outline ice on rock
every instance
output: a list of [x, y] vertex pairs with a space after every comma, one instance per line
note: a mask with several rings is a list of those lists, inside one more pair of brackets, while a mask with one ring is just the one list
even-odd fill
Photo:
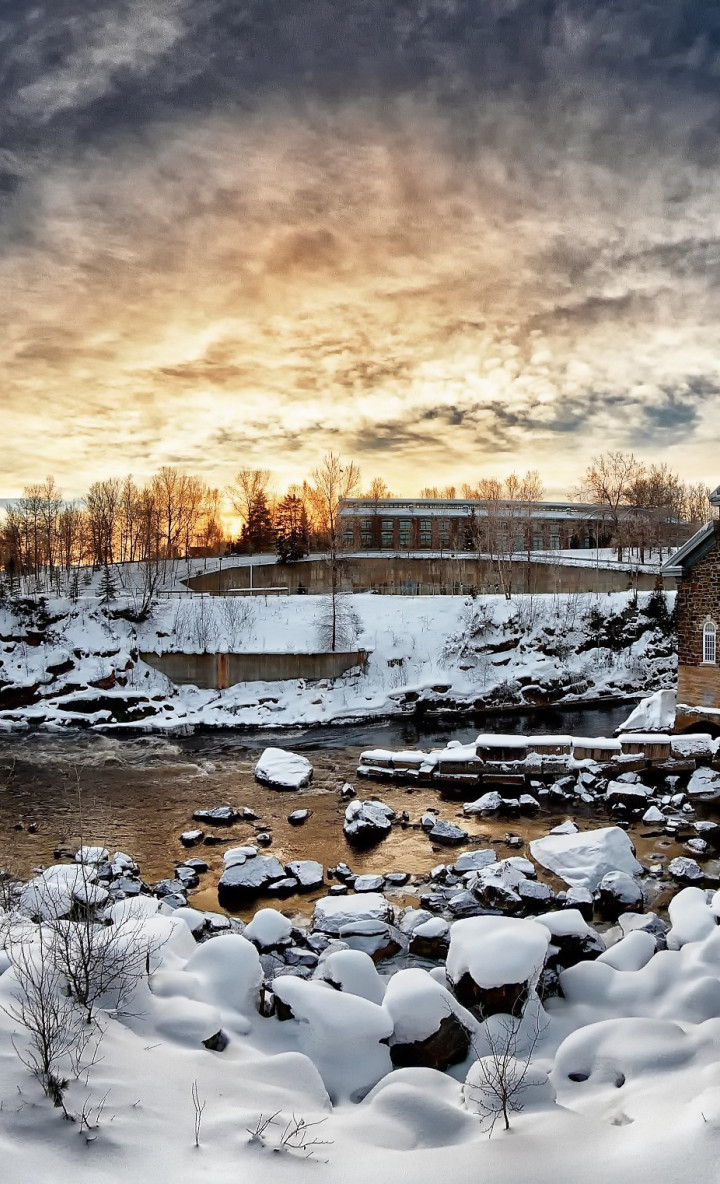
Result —
[[261, 783], [280, 790], [296, 790], [307, 786], [313, 778], [313, 767], [309, 760], [301, 755], [280, 748], [270, 747], [265, 749], [255, 767], [255, 778]]
[[668, 871], [672, 877], [682, 883], [700, 883], [704, 881], [705, 877], [701, 868], [694, 858], [681, 856], [672, 860], [668, 866]]
[[335, 1103], [343, 1100], [358, 1101], [393, 1068], [387, 1043], [393, 1032], [392, 1019], [383, 1007], [358, 996], [335, 990], [318, 982], [287, 976], [273, 979], [272, 988], [275, 995], [298, 1026], [298, 1046], [313, 1062], [320, 1073], [331, 1100]]
[[243, 935], [261, 950], [276, 948], [287, 945], [291, 942], [292, 926], [291, 921], [275, 909], [265, 908], [257, 911], [251, 921], [246, 927]]
[[376, 969], [371, 957], [363, 951], [347, 949], [348, 950], [332, 950], [322, 958], [314, 977], [329, 983], [340, 990], [366, 999], [376, 1004], [382, 1004], [385, 992], [385, 986]]
[[635, 859], [633, 846], [626, 832], [618, 827], [607, 827], [575, 834], [553, 835], [531, 841], [530, 848], [534, 859], [548, 870], [555, 873], [572, 886], [584, 887], [591, 891], [595, 891], [604, 875], [614, 871], [623, 871], [633, 876], [642, 872], [642, 865]]

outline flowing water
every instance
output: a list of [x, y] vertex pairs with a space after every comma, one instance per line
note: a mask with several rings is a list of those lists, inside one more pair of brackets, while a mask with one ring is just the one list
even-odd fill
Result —
[[[355, 776], [359, 755], [366, 748], [440, 747], [452, 739], [469, 742], [480, 730], [610, 735], [629, 712], [627, 704], [548, 714], [521, 719], [517, 713], [486, 717], [476, 726], [437, 722], [398, 721], [335, 728], [252, 732], [203, 733], [176, 740], [152, 736], [127, 740], [80, 732], [56, 737], [35, 733], [0, 740], [0, 866], [24, 876], [52, 860], [56, 847], [75, 848], [81, 840], [128, 852], [139, 862], [144, 880], [150, 883], [172, 875], [174, 864], [196, 853], [210, 866], [190, 900], [198, 908], [217, 909], [217, 881], [222, 871], [223, 845], [184, 849], [179, 834], [193, 827], [192, 810], [225, 804], [252, 808], [258, 815], [257, 823], [239, 822], [228, 828], [203, 827], [236, 845], [254, 842], [257, 830], [268, 829], [274, 840], [268, 850], [282, 861], [315, 858], [327, 868], [344, 859], [356, 873], [402, 871], [418, 876], [441, 862], [452, 862], [453, 849], [434, 847], [420, 827], [393, 828], [390, 836], [369, 851], [358, 852], [347, 844], [342, 831], [344, 808], [339, 791], [348, 780], [362, 797], [380, 797], [398, 812], [406, 809], [415, 824], [427, 807], [438, 808], [442, 818], [459, 822], [470, 833], [472, 846], [497, 842], [499, 858], [508, 852], [503, 840], [507, 831], [519, 833], [526, 843], [568, 816], [555, 808], [532, 819], [497, 820], [463, 818], [461, 801], [442, 799], [437, 788], [366, 783]], [[312, 785], [298, 792], [278, 792], [256, 784], [252, 771], [261, 752], [269, 744], [303, 752], [315, 766]], [[632, 828], [641, 861], [654, 854], [670, 859], [681, 850], [665, 838], [641, 839], [642, 828]], [[277, 902], [262, 900], [289, 913], [310, 911], [313, 895]], [[290, 826], [286, 815], [301, 806], [313, 812], [303, 827]], [[606, 814], [596, 807], [599, 826], [605, 824]]]

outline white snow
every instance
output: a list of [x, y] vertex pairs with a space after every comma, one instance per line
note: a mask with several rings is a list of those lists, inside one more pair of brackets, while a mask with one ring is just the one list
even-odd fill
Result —
[[546, 927], [531, 920], [490, 916], [479, 916], [456, 921], [451, 928], [447, 967], [449, 978], [456, 984], [466, 972], [483, 989], [528, 982], [534, 983], [541, 970], [551, 935]]
[[660, 733], [666, 732], [674, 727], [676, 708], [676, 692], [671, 689], [661, 689], [638, 703], [617, 732]]
[[635, 858], [631, 841], [624, 830], [613, 826], [573, 834], [553, 835], [531, 841], [530, 847], [533, 858], [545, 868], [557, 874], [568, 884], [595, 890], [607, 872], [623, 871], [632, 876], [642, 872], [642, 866]]
[[313, 767], [308, 759], [299, 754], [275, 747], [269, 747], [265, 749], [255, 767], [255, 776], [257, 780], [276, 788], [295, 790], [305, 787], [310, 783], [313, 775]]
[[367, 922], [375, 923], [392, 921], [394, 914], [391, 904], [379, 893], [363, 893], [357, 896], [337, 897], [326, 896], [316, 902], [313, 917], [313, 928], [328, 934], [339, 936], [345, 933], [362, 932], [362, 925]]
[[289, 943], [292, 931], [292, 924], [290, 920], [276, 910], [269, 908], [262, 908], [257, 911], [252, 920], [246, 927], [243, 934], [245, 938], [262, 948], [268, 948]]

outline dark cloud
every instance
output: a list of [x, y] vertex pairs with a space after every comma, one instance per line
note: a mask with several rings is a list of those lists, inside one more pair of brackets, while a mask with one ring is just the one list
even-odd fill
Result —
[[[112, 451], [111, 464], [153, 467], [174, 457], [207, 471], [234, 466], [238, 447], [260, 465], [269, 457], [289, 474], [329, 443], [395, 463], [456, 467], [458, 456], [479, 467], [536, 454], [564, 472], [602, 445], [657, 448], [684, 443], [696, 474], [716, 463], [707, 443], [720, 416], [720, 362], [717, 357], [720, 173], [720, 13], [703, 0], [397, 0], [163, 0], [101, 0], [90, 8], [79, 0], [6, 0], [0, 12], [0, 286], [8, 298], [0, 361], [6, 417], [17, 442], [13, 489], [33, 475], [34, 448], [88, 474]], [[53, 408], [47, 435], [38, 443], [37, 416]]]

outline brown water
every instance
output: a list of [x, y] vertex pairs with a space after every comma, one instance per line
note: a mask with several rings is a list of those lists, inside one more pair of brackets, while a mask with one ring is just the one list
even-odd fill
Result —
[[[26, 877], [32, 869], [52, 862], [54, 849], [93, 842], [134, 856], [147, 883], [172, 876], [174, 864], [196, 853], [208, 861], [209, 869], [189, 901], [199, 909], [218, 910], [217, 882], [222, 872], [222, 855], [227, 846], [254, 842], [257, 831], [268, 829], [274, 840], [267, 850], [285, 863], [292, 859], [316, 859], [327, 868], [344, 859], [357, 873], [403, 871], [422, 878], [438, 863], [452, 861], [454, 848], [434, 846], [418, 824], [428, 806], [438, 809], [442, 818], [460, 823], [470, 834], [469, 846], [496, 844], [499, 857], [512, 853], [503, 842], [508, 832], [520, 834], [527, 845], [569, 814], [552, 809], [531, 819], [498, 820], [464, 818], [461, 802], [442, 800], [436, 789], [364, 782], [355, 777], [359, 754], [367, 744], [329, 747], [317, 740], [299, 744], [315, 768], [313, 784], [298, 792], [278, 792], [256, 784], [252, 771], [265, 743], [243, 744], [216, 738], [173, 743], [160, 738], [121, 742], [94, 736], [53, 739], [36, 735], [0, 743], [0, 866]], [[339, 791], [348, 780], [362, 797], [380, 797], [398, 813], [407, 809], [412, 824], [404, 830], [395, 825], [389, 837], [370, 850], [359, 852], [346, 842], [342, 829], [345, 806]], [[230, 827], [202, 828], [229, 841], [220, 846], [201, 845], [189, 851], [180, 844], [180, 833], [193, 827], [192, 810], [225, 804], [252, 808], [258, 815], [257, 823], [239, 822]], [[668, 861], [683, 849], [665, 837], [643, 838], [642, 824], [630, 830], [642, 862]], [[308, 913], [320, 892], [278, 901], [260, 898], [254, 908], [269, 904], [289, 914]], [[580, 824], [606, 825], [608, 815], [599, 807], [580, 816]], [[313, 812], [302, 827], [290, 826], [286, 815], [301, 806]], [[396, 894], [398, 903], [417, 899], [410, 885]], [[558, 890], [562, 885], [549, 876], [543, 877]]]

